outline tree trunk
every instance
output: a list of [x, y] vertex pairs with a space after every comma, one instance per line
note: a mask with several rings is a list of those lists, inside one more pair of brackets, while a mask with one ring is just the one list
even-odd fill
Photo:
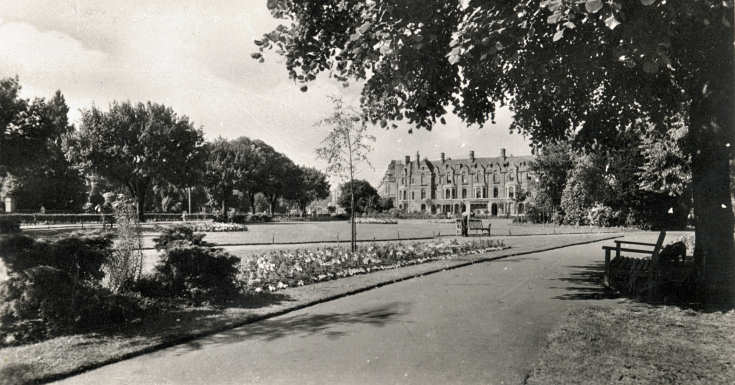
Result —
[[248, 198], [250, 206], [251, 211], [252, 215], [256, 213], [255, 202], [254, 198], [255, 194], [253, 193], [248, 193]]
[[712, 79], [708, 85], [712, 91], [693, 104], [691, 114], [690, 141], [692, 145], [692, 170], [696, 244], [694, 254], [698, 270], [700, 299], [707, 305], [718, 307], [735, 305], [735, 257], [733, 253], [733, 215], [730, 190], [729, 158], [733, 142], [731, 113], [735, 100], [732, 95], [732, 78], [721, 72], [723, 79]]
[[725, 152], [718, 150], [719, 154], [701, 154], [695, 158], [693, 173], [696, 238], [696, 245], [694, 253], [702, 283], [701, 290], [704, 302], [708, 304], [734, 304], [735, 295], [733, 291], [735, 284], [735, 260], [733, 256], [733, 219], [729, 188], [729, 163]]
[[143, 223], [145, 220], [144, 213], [145, 213], [146, 191], [145, 187], [139, 191], [137, 197], [136, 195], [137, 208], [136, 206], [138, 218], [140, 223]]

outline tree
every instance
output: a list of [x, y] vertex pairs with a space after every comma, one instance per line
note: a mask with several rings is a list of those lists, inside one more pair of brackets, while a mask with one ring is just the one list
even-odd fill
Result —
[[296, 202], [301, 212], [304, 213], [308, 205], [313, 202], [318, 200], [328, 198], [330, 189], [326, 174], [314, 168], [303, 166], [297, 166], [289, 173], [284, 196], [287, 199]]
[[[338, 202], [338, 204], [346, 210], [350, 215], [354, 212], [357, 214], [362, 214], [368, 212], [369, 209], [376, 207], [379, 197], [377, 190], [365, 180], [356, 179], [345, 183], [340, 186], [340, 196]], [[355, 203], [354, 208], [352, 206], [352, 198], [353, 194]]]
[[[364, 80], [362, 106], [364, 116], [387, 127], [388, 121], [405, 118], [415, 126], [430, 129], [445, 113], [449, 104], [464, 122], [481, 124], [493, 120], [497, 106], [506, 105], [515, 113], [511, 130], [529, 134], [534, 146], [556, 139], [573, 138], [575, 146], [602, 152], [620, 135], [629, 131], [671, 130], [667, 116], [681, 116], [689, 129], [684, 153], [691, 158], [697, 244], [695, 251], [705, 301], [735, 303], [735, 257], [733, 253], [733, 217], [729, 194], [729, 159], [732, 151], [734, 94], [733, 7], [732, 0], [667, 1], [651, 0], [558, 0], [480, 1], [411, 0], [407, 1], [311, 0], [302, 1], [268, 0], [272, 15], [289, 21], [255, 42], [262, 51], [275, 48], [286, 57], [285, 65], [291, 78], [306, 84], [324, 70], [337, 80]], [[252, 55], [261, 61], [261, 51]]]
[[567, 173], [573, 168], [572, 153], [570, 143], [563, 141], [548, 144], [539, 150], [531, 166], [532, 173], [537, 177], [535, 192], [533, 199], [533, 203], [535, 208], [542, 211], [547, 219], [550, 219], [552, 214], [556, 213], [560, 207], [562, 195], [564, 190], [567, 178]]
[[147, 193], [155, 181], [164, 181], [180, 188], [192, 185], [203, 165], [206, 154], [202, 131], [195, 128], [186, 116], [178, 116], [171, 108], [150, 102], [137, 104], [113, 102], [107, 112], [102, 111], [95, 107], [82, 111], [81, 125], [74, 142], [76, 155], [90, 171], [100, 175], [109, 181], [127, 189], [137, 203], [138, 215], [143, 220]]
[[232, 141], [227, 141], [222, 138], [218, 138], [212, 143], [208, 144], [208, 158], [205, 164], [205, 183], [212, 198], [222, 210], [226, 214], [229, 205], [234, 199], [233, 194], [234, 190], [247, 191], [252, 189], [253, 179], [258, 165], [258, 161], [252, 147], [252, 142], [245, 136]]
[[68, 122], [67, 116], [69, 109], [62, 94], [59, 90], [49, 99], [37, 98], [31, 101], [18, 98], [19, 85], [17, 79], [0, 79], [0, 102], [2, 111], [0, 119], [3, 123], [3, 133], [0, 140], [0, 175], [7, 172], [13, 175], [6, 180], [13, 181], [12, 188], [8, 188], [8, 194], [16, 199], [17, 208], [37, 210], [41, 207], [54, 210], [79, 210], [84, 203], [86, 186], [83, 176], [65, 157], [67, 138], [74, 129]]
[[[359, 114], [352, 109], [344, 107], [342, 100], [334, 97], [330, 97], [335, 109], [331, 115], [316, 124], [332, 127], [330, 131], [322, 142], [320, 147], [316, 149], [317, 157], [324, 160], [328, 163], [327, 171], [343, 179], [348, 178], [350, 187], [354, 187], [353, 183], [356, 166], [360, 163], [370, 164], [366, 154], [373, 148], [367, 143], [376, 139], [367, 133], [367, 127], [365, 121], [360, 119]], [[351, 250], [356, 252], [356, 231], [355, 216], [351, 214]], [[355, 213], [355, 191], [351, 188], [349, 192], [350, 200], [350, 214]]]

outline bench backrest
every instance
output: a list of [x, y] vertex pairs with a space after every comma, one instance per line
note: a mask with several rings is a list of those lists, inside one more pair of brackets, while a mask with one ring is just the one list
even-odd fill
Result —
[[658, 255], [662, 249], [664, 240], [666, 236], [666, 231], [662, 229], [659, 234], [657, 241], [652, 252], [652, 255]]

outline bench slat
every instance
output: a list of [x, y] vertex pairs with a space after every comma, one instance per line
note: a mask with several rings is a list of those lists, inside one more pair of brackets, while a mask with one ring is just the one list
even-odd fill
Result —
[[635, 253], [650, 254], [654, 253], [650, 250], [635, 249], [627, 248], [620, 248], [609, 246], [602, 246], [603, 250], [619, 250], [625, 252], [631, 252]]

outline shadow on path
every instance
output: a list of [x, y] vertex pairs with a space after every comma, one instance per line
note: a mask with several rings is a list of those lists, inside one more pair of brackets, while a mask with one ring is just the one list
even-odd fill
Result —
[[289, 316], [283, 316], [258, 322], [234, 329], [228, 330], [209, 337], [195, 340], [175, 347], [177, 354], [182, 354], [186, 352], [201, 349], [210, 345], [214, 345], [235, 343], [251, 339], [259, 339], [270, 341], [288, 336], [305, 337], [321, 333], [331, 339], [338, 338], [346, 334], [340, 327], [345, 325], [360, 324], [381, 327], [394, 320], [399, 316], [407, 313], [410, 305], [404, 302], [393, 302], [387, 304], [351, 313], [342, 313], [308, 314]]
[[554, 279], [567, 284], [562, 287], [554, 287], [564, 289], [569, 292], [555, 297], [553, 299], [568, 300], [593, 300], [618, 298], [619, 296], [612, 291], [608, 289], [603, 285], [604, 273], [604, 263], [597, 262], [587, 265], [577, 265], [567, 266], [571, 271], [568, 276]]

